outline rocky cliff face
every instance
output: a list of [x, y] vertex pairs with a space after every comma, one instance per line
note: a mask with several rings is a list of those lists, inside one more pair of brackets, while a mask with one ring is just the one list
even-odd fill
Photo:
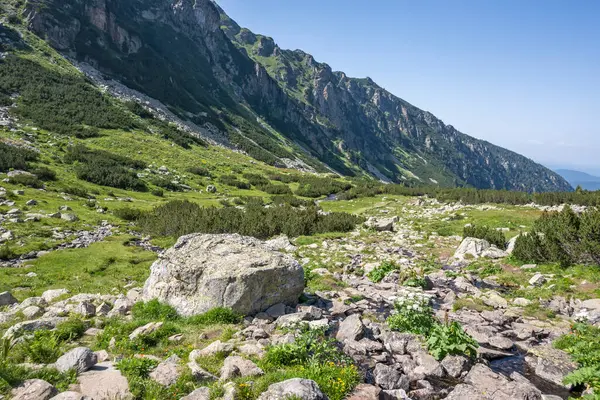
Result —
[[475, 187], [540, 191], [549, 190], [570, 190], [569, 186], [561, 177], [517, 154], [463, 134], [433, 116], [392, 95], [370, 80], [349, 78], [343, 72], [333, 72], [328, 65], [316, 62], [312, 56], [301, 51], [282, 50], [269, 38], [240, 27], [210, 0], [132, 0], [125, 2], [114, 0], [29, 0], [26, 9], [30, 29], [62, 52], [92, 65], [103, 73], [166, 104], [177, 115], [198, 125], [211, 123], [219, 127], [233, 144], [259, 159], [274, 164], [284, 159], [302, 159], [319, 170], [325, 165], [338, 172], [350, 175], [368, 173], [384, 180], [445, 185], [471, 185]]

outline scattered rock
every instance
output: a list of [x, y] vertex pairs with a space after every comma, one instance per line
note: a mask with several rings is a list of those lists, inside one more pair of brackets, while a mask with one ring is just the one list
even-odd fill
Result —
[[11, 394], [13, 400], [48, 400], [58, 394], [58, 390], [48, 382], [38, 379], [31, 379], [25, 381], [19, 386], [12, 390]]
[[10, 292], [7, 291], [0, 293], [0, 306], [5, 306], [15, 304], [19, 302], [17, 300]]
[[51, 400], [94, 400], [89, 397], [85, 396], [80, 393], [73, 391], [67, 391], [60, 393], [54, 397], [51, 398]]
[[207, 346], [201, 350], [194, 350], [190, 353], [189, 357], [191, 361], [200, 356], [211, 356], [220, 353], [228, 354], [232, 352], [234, 348], [233, 344], [229, 343], [224, 343], [218, 340]]
[[572, 360], [568, 353], [554, 348], [550, 345], [531, 347], [528, 354], [525, 359], [526, 364], [541, 378], [553, 383], [559, 386], [570, 387], [563, 384], [563, 380], [567, 375], [575, 370], [577, 366]]
[[69, 222], [73, 222], [78, 221], [79, 218], [74, 214], [70, 213], [61, 213], [61, 219], [62, 219]]
[[441, 362], [443, 368], [450, 377], [455, 378], [459, 378], [464, 371], [466, 371], [469, 365], [469, 360], [467, 357], [456, 355], [449, 355], [444, 358]]
[[[249, 360], [243, 358], [239, 356], [230, 356], [225, 359], [222, 371], [227, 370], [230, 366], [234, 366], [239, 370], [240, 376], [244, 377], [251, 376], [260, 376], [264, 374], [263, 370], [259, 368], [256, 364]], [[220, 378], [223, 379], [223, 372]]]
[[383, 389], [399, 389], [408, 390], [409, 386], [409, 381], [408, 377], [400, 372], [394, 367], [379, 363], [375, 367], [373, 374], [375, 383]]
[[182, 369], [179, 364], [180, 358], [174, 355], [161, 362], [156, 368], [156, 369], [149, 374], [150, 378], [164, 386], [170, 386], [176, 383], [178, 379], [182, 373]]
[[324, 395], [318, 386], [317, 383], [311, 380], [298, 378], [294, 378], [288, 380], [270, 385], [267, 390], [259, 396], [258, 400], [280, 400], [292, 397], [301, 400], [327, 400], [327, 396]]
[[347, 400], [379, 400], [381, 389], [376, 386], [367, 384], [359, 384], [347, 398]]
[[79, 391], [84, 395], [96, 400], [130, 399], [131, 395], [127, 379], [117, 370], [111, 362], [103, 362], [96, 365], [89, 370], [83, 373], [78, 377]]
[[529, 284], [533, 286], [537, 286], [539, 287], [543, 285], [546, 281], [546, 279], [541, 273], [537, 273], [529, 280]]
[[341, 342], [348, 340], [357, 341], [361, 339], [364, 335], [365, 327], [359, 315], [357, 314], [353, 314], [345, 319], [340, 325], [338, 331], [336, 335], [336, 339]]
[[72, 369], [76, 371], [79, 374], [88, 370], [97, 363], [97, 358], [96, 354], [86, 347], [79, 347], [69, 351], [59, 358], [55, 363], [55, 368], [60, 372], [65, 372]]
[[461, 260], [465, 260], [469, 254], [473, 258], [487, 257], [488, 258], [499, 258], [506, 257], [508, 254], [504, 251], [497, 248], [489, 244], [487, 240], [467, 237], [461, 243], [454, 255], [454, 258]]
[[134, 341], [137, 337], [141, 336], [145, 336], [157, 331], [163, 326], [163, 322], [151, 322], [147, 324], [137, 328], [129, 335], [129, 339]]
[[393, 231], [394, 223], [398, 221], [398, 217], [388, 218], [379, 218], [371, 217], [365, 222], [365, 226], [381, 232], [384, 231]]
[[183, 397], [179, 400], [210, 400], [210, 389], [207, 387], [200, 387], [187, 395]]

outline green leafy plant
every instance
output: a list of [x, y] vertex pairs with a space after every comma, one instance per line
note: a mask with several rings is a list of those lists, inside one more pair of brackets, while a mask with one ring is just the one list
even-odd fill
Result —
[[429, 297], [419, 292], [410, 292], [398, 299], [395, 305], [396, 313], [388, 318], [387, 323], [390, 328], [394, 330], [422, 335], [426, 338], [428, 350], [436, 359], [441, 360], [447, 355], [452, 354], [464, 354], [471, 358], [476, 357], [478, 344], [473, 338], [464, 331], [458, 322], [446, 323], [442, 324], [436, 320], [431, 306]]
[[147, 378], [149, 374], [159, 363], [155, 360], [148, 358], [129, 357], [121, 360], [115, 366], [128, 378], [132, 377], [139, 378]]
[[348, 361], [347, 357], [340, 352], [336, 345], [334, 340], [325, 338], [324, 330], [320, 329], [311, 329], [304, 327], [302, 333], [296, 337], [294, 343], [277, 345], [268, 348], [265, 360], [272, 365], [281, 366], [287, 366], [311, 363], [336, 362]]
[[384, 279], [387, 274], [393, 271], [398, 269], [398, 266], [394, 262], [388, 261], [383, 261], [379, 266], [375, 268], [367, 274], [367, 277], [373, 282], [377, 283]]
[[[566, 351], [578, 365], [577, 369], [565, 377], [564, 384], [583, 385], [592, 390], [595, 394], [600, 392], [600, 328], [590, 325], [582, 323], [576, 323], [571, 328], [571, 333], [562, 336], [553, 343], [554, 347]], [[584, 396], [584, 398], [592, 399], [596, 397]]]
[[32, 339], [27, 340], [24, 347], [24, 352], [29, 360], [34, 363], [47, 364], [53, 363], [62, 355], [61, 342], [53, 332], [45, 331], [36, 331]]
[[442, 324], [436, 323], [431, 330], [426, 341], [429, 353], [439, 361], [448, 355], [455, 355], [459, 354], [467, 356], [473, 360], [477, 355], [478, 343], [470, 335], [465, 332], [460, 324], [454, 321], [454, 322]]

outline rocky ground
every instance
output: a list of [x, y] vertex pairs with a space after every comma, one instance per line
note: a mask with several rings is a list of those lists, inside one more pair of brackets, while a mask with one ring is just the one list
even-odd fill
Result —
[[[365, 226], [347, 235], [333, 235], [292, 241], [281, 237], [265, 243], [235, 235], [192, 235], [182, 238], [154, 264], [144, 287], [131, 287], [125, 294], [84, 294], [55, 289], [19, 302], [8, 292], [0, 294], [0, 322], [5, 329], [3, 339], [18, 343], [38, 331], [56, 329], [75, 316], [85, 322], [85, 334], [62, 347], [65, 352], [49, 365], [27, 365], [34, 369], [53, 367], [60, 371], [75, 371], [76, 377], [59, 395], [58, 388], [41, 379], [30, 379], [12, 390], [9, 399], [125, 399], [134, 396], [131, 379], [118, 367], [124, 358], [149, 358], [155, 362], [148, 372], [148, 380], [168, 388], [190, 374], [193, 382], [181, 399], [248, 398], [245, 387], [262, 376], [270, 376], [268, 349], [301, 339], [304, 325], [325, 332], [358, 369], [361, 383], [343, 397], [354, 399], [563, 399], [576, 394], [562, 380], [577, 367], [566, 353], [552, 347], [552, 341], [569, 331], [570, 323], [577, 318], [596, 322], [600, 317], [600, 300], [561, 296], [556, 275], [544, 273], [536, 265], [516, 266], [507, 264], [510, 251], [500, 250], [479, 239], [440, 235], [419, 227], [431, 220], [450, 221], [471, 207], [459, 204], [446, 205], [420, 198], [411, 204], [377, 204]], [[439, 321], [457, 321], [479, 344], [475, 358], [455, 353], [436, 360], [420, 336], [392, 330], [386, 321], [399, 299], [426, 297]], [[110, 320], [140, 322], [119, 333], [133, 342], [157, 334], [170, 323], [168, 318], [141, 322], [132, 310], [136, 303], [157, 298], [185, 316], [207, 312], [216, 307], [227, 307], [246, 315], [224, 335], [186, 328], [170, 336], [158, 352], [137, 348], [124, 351]], [[315, 380], [287, 376], [265, 387], [260, 400], [293, 397], [314, 400], [327, 398]], [[533, 299], [518, 294], [553, 289], [556, 294]], [[396, 266], [380, 280], [372, 279], [386, 262]], [[586, 281], [573, 281], [573, 287], [586, 287]], [[496, 210], [495, 206], [479, 206], [478, 211]], [[98, 235], [111, 231], [108, 225]]]

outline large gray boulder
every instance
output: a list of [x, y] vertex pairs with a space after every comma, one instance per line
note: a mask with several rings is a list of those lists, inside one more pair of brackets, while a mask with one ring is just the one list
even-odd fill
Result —
[[175, 245], [169, 249], [152, 265], [150, 276], [146, 282], [143, 291], [143, 300], [157, 299], [174, 307], [181, 315], [188, 316], [200, 314], [216, 307], [227, 307], [242, 314], [251, 314], [263, 311], [275, 304], [280, 303], [295, 306], [304, 288], [304, 276], [302, 267], [292, 257], [270, 249], [260, 240], [235, 234], [214, 235], [210, 234], [194, 234], [181, 237]]

